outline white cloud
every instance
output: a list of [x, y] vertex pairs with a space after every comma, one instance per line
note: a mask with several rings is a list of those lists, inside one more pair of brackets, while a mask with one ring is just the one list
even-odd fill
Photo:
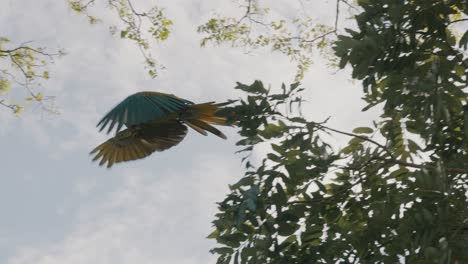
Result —
[[210, 220], [214, 214], [216, 206], [213, 201], [220, 201], [227, 190], [227, 183], [240, 175], [240, 169], [235, 164], [227, 162], [222, 158], [209, 155], [202, 155], [194, 159], [196, 166], [185, 169], [186, 174], [162, 169], [160, 173], [131, 169], [126, 171], [120, 176], [125, 178], [123, 184], [97, 204], [89, 204], [82, 207], [79, 214], [79, 221], [69, 234], [65, 235], [64, 239], [55, 244], [22, 249], [6, 263], [13, 264], [54, 264], [65, 263], [70, 264], [93, 263], [198, 263], [202, 264], [213, 261], [213, 257], [207, 252], [213, 243], [204, 238], [212, 231]]

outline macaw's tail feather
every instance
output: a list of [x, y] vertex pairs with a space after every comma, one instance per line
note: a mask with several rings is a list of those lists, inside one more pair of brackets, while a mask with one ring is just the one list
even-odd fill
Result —
[[215, 114], [220, 110], [220, 105], [224, 104], [216, 104], [213, 102], [207, 102], [207, 103], [191, 105], [189, 107], [182, 117], [183, 121], [189, 126], [196, 131], [204, 135], [207, 135], [207, 131], [221, 138], [226, 139], [226, 137], [221, 131], [211, 125], [228, 125], [225, 118]]
[[229, 106], [230, 105], [238, 101], [236, 100], [228, 100], [227, 102], [221, 103], [217, 103], [216, 105], [218, 108], [215, 113], [216, 116], [223, 119], [224, 120], [224, 124], [222, 125], [229, 126], [237, 126], [238, 124], [239, 118], [235, 110], [235, 107]]
[[206, 131], [207, 131], [221, 138], [226, 139], [228, 139], [227, 138], [221, 131], [205, 122], [200, 120], [194, 119], [190, 119], [192, 120], [185, 120], [186, 124], [196, 131], [203, 135], [207, 135]]
[[192, 117], [204, 122], [217, 125], [226, 125], [226, 120], [224, 117], [216, 115], [216, 113], [220, 110], [220, 106], [219, 105], [214, 103], [215, 102], [209, 102], [207, 103], [191, 105], [189, 108], [190, 108], [190, 113]]

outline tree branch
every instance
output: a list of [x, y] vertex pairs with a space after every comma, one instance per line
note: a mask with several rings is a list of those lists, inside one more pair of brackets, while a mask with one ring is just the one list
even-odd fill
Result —
[[467, 21], [468, 21], [468, 18], [463, 18], [465, 19], [460, 19], [454, 20], [449, 22], [448, 25], [449, 25], [460, 22]]
[[320, 128], [332, 131], [336, 133], [349, 136], [358, 138], [371, 143], [379, 147], [389, 154], [390, 157], [394, 158], [394, 156], [392, 152], [385, 146], [378, 142], [369, 138], [369, 137], [356, 134], [342, 131], [325, 126], [321, 124], [315, 122], [311, 122], [311, 124]]
[[16, 112], [18, 108], [17, 106], [5, 103], [4, 104], [4, 100], [0, 100], [0, 105], [1, 105], [10, 109], [15, 112]]
[[283, 40], [292, 40], [296, 39], [304, 43], [313, 43], [324, 38], [325, 37], [331, 34], [336, 34], [338, 30], [338, 24], [340, 11], [339, 8], [339, 3], [344, 0], [337, 0], [336, 3], [336, 12], [335, 16], [334, 29], [330, 31], [324, 33], [312, 39], [308, 40], [301, 37], [296, 37], [286, 38]]
[[[422, 169], [430, 167], [435, 167], [433, 166], [429, 166], [422, 164], [416, 164], [398, 160], [388, 148], [380, 143], [365, 136], [359, 135], [352, 133], [342, 131], [328, 127], [318, 123], [310, 122], [316, 127], [332, 131], [336, 133], [352, 137], [355, 137], [371, 143], [377, 146], [387, 152], [391, 158], [390, 159], [379, 157], [372, 157], [375, 159], [391, 162], [402, 166]], [[447, 172], [462, 174], [468, 174], [468, 169], [456, 168], [446, 168]], [[354, 168], [347, 168], [350, 169], [356, 169]]]
[[136, 12], [133, 6], [131, 1], [129, 0], [127, 0], [129, 6], [133, 13], [138, 16], [147, 16], [147, 14], [146, 13], [142, 13]]
[[8, 55], [16, 52], [17, 51], [23, 50], [27, 50], [38, 54], [52, 58], [53, 56], [57, 56], [61, 54], [59, 53], [56, 54], [44, 52], [43, 50], [39, 49], [32, 48], [28, 46], [19, 46], [19, 47], [12, 49], [4, 50], [0, 49], [0, 53], [8, 54]]
[[[403, 161], [402, 161], [395, 159], [389, 159], [378, 157], [374, 157], [377, 159], [384, 161], [392, 162], [392, 163], [407, 167], [422, 169], [427, 168], [434, 168], [436, 167], [432, 165], [418, 164], [410, 163]], [[448, 172], [460, 174], [468, 174], [468, 169], [456, 168], [446, 168], [445, 170]]]

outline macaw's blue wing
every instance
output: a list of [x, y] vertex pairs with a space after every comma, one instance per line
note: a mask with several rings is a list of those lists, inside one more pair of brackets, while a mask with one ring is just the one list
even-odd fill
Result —
[[109, 126], [107, 132], [108, 134], [117, 125], [116, 132], [119, 132], [123, 125], [127, 127], [146, 123], [160, 119], [171, 117], [171, 115], [175, 117], [189, 105], [193, 105], [193, 102], [177, 97], [173, 95], [156, 92], [139, 92], [128, 97], [115, 107], [101, 119], [97, 125], [101, 131], [107, 126]]

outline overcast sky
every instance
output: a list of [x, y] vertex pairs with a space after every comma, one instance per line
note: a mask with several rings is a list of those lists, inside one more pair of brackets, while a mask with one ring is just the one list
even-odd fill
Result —
[[[236, 182], [243, 174], [239, 156], [235, 154], [236, 128], [221, 128], [228, 137], [228, 141], [212, 136], [204, 137], [192, 131], [180, 145], [163, 153], [157, 153], [143, 160], [116, 165], [109, 171], [92, 163], [88, 154], [94, 146], [106, 139], [106, 135], [98, 132], [95, 126], [99, 119], [118, 102], [133, 93], [146, 90], [168, 92], [196, 102], [221, 101], [238, 98], [240, 94], [232, 89], [237, 81], [250, 84], [257, 78], [274, 87], [293, 81], [295, 68], [286, 57], [266, 51], [257, 51], [247, 54], [243, 50], [228, 47], [200, 48], [196, 28], [214, 13], [237, 12], [231, 0], [174, 0], [158, 1], [175, 23], [169, 41], [155, 47], [153, 53], [166, 68], [157, 79], [150, 79], [144, 70], [138, 49], [128, 42], [111, 37], [105, 23], [90, 27], [85, 18], [70, 11], [64, 0], [0, 0], [0, 35], [8, 37], [15, 43], [33, 40], [39, 46], [58, 47], [65, 48], [68, 54], [50, 67], [51, 79], [45, 83], [44, 93], [57, 96], [56, 103], [61, 112], [60, 116], [47, 116], [32, 107], [18, 119], [5, 109], [0, 109], [0, 263], [13, 264], [72, 264], [95, 263], [105, 264], [186, 263], [204, 264], [215, 262], [215, 257], [208, 252], [215, 244], [205, 238], [213, 229], [211, 223], [216, 212], [216, 202], [221, 201], [228, 192], [228, 185]], [[361, 88], [350, 80], [349, 72], [326, 68], [324, 61], [318, 60], [304, 79], [306, 106], [305, 116], [312, 120], [322, 120], [331, 115], [331, 126], [348, 130], [368, 123], [372, 113], [359, 113], [364, 105], [360, 100]], [[321, 21], [332, 20], [335, 1], [303, 1], [307, 12]], [[273, 11], [294, 14], [301, 1], [273, 1]], [[95, 14], [102, 17], [112, 17], [108, 12]]]

